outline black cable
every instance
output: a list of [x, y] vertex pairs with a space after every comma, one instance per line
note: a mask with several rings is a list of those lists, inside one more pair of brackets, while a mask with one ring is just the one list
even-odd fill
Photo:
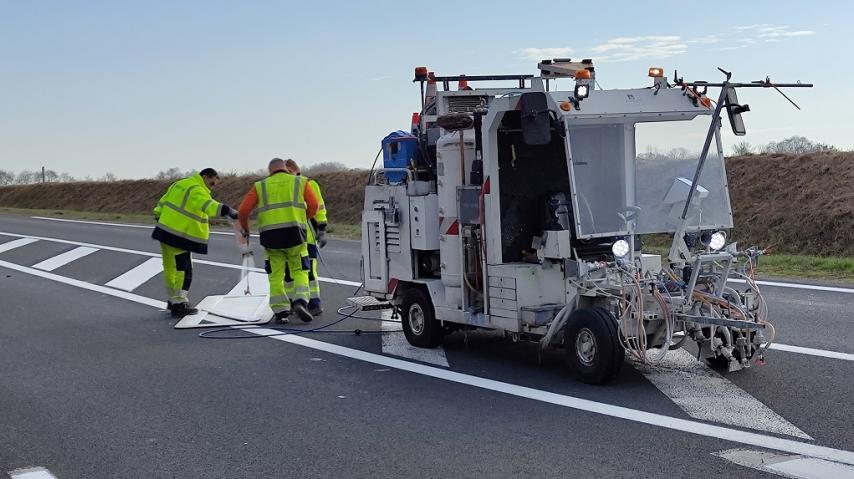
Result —
[[[397, 320], [378, 318], [372, 318], [354, 315], [357, 307], [354, 305], [346, 305], [338, 308], [337, 312], [341, 318], [326, 325], [310, 329], [306, 329], [283, 327], [269, 327], [262, 325], [232, 326], [204, 331], [198, 334], [199, 337], [205, 339], [250, 339], [288, 335], [293, 334], [298, 335], [312, 333], [323, 333], [328, 334], [335, 333], [340, 334], [345, 333], [358, 335], [365, 334], [382, 334], [388, 332], [398, 332], [401, 330], [387, 331], [364, 331], [360, 329], [344, 330], [325, 330], [328, 328], [349, 319], [356, 319], [385, 322], [401, 323]], [[218, 335], [225, 332], [233, 333], [237, 331], [251, 330], [252, 329], [268, 329], [278, 331], [280, 333], [270, 334], [252, 334], [220, 336]], [[354, 308], [353, 312], [345, 314], [341, 311], [348, 308]]]
[[371, 167], [366, 185], [370, 185], [371, 181], [373, 177], [375, 167], [379, 157], [382, 153], [383, 149], [382, 145], [381, 147], [376, 155]]

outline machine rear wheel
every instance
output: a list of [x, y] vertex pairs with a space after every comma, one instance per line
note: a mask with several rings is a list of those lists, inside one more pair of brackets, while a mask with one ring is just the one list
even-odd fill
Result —
[[401, 318], [402, 328], [409, 343], [415, 346], [423, 348], [434, 348], [441, 344], [443, 339], [443, 332], [441, 324], [436, 320], [433, 305], [426, 293], [420, 288], [411, 288], [404, 292], [401, 303]]
[[625, 351], [619, 342], [616, 320], [611, 313], [601, 308], [580, 308], [571, 314], [564, 330], [564, 345], [569, 368], [578, 379], [589, 384], [603, 384], [609, 382], [617, 376], [623, 364]]

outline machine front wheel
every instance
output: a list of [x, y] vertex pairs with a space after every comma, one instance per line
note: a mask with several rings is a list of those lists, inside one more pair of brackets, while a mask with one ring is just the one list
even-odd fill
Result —
[[433, 305], [426, 293], [420, 288], [411, 288], [404, 292], [401, 303], [401, 318], [402, 328], [409, 343], [417, 347], [426, 348], [434, 348], [440, 345], [443, 339], [443, 332], [441, 324], [436, 320]]
[[625, 351], [621, 345], [617, 329], [617, 322], [611, 313], [601, 308], [580, 308], [571, 314], [564, 329], [564, 345], [569, 368], [578, 379], [589, 384], [603, 384], [609, 382], [617, 376], [623, 364]]

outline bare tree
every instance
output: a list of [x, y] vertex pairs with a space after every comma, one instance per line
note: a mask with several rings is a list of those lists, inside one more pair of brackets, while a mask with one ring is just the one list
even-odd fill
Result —
[[59, 179], [59, 175], [56, 171], [52, 170], [45, 170], [44, 174], [44, 178], [46, 182], [57, 182]]
[[29, 184], [35, 183], [41, 181], [41, 172], [25, 170], [18, 173], [16, 178], [15, 183], [20, 185]]
[[111, 172], [107, 172], [107, 173], [98, 179], [98, 181], [107, 182], [113, 182], [117, 181], [117, 179], [116, 175]]
[[15, 177], [14, 173], [4, 170], [0, 170], [0, 185], [12, 185], [15, 181]]
[[161, 180], [176, 180], [186, 176], [179, 168], [173, 167], [167, 170], [163, 170], [159, 172], [155, 175], [154, 179]]
[[302, 169], [302, 174], [309, 176], [327, 172], [343, 171], [348, 169], [347, 166], [342, 163], [338, 162], [322, 162], [309, 165]]
[[801, 136], [793, 136], [777, 142], [772, 142], [766, 145], [762, 151], [765, 153], [781, 153], [802, 154], [835, 149], [833, 146], [813, 142], [805, 137]]
[[753, 148], [748, 141], [742, 141], [732, 146], [732, 151], [734, 156], [742, 156], [754, 153], [753, 152]]

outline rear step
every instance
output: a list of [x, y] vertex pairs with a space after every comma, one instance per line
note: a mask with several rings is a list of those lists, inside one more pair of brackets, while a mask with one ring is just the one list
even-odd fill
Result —
[[370, 311], [394, 309], [394, 305], [390, 301], [380, 300], [372, 296], [366, 295], [368, 296], [361, 296], [348, 298], [347, 301], [351, 304], [357, 307], [362, 311]]

